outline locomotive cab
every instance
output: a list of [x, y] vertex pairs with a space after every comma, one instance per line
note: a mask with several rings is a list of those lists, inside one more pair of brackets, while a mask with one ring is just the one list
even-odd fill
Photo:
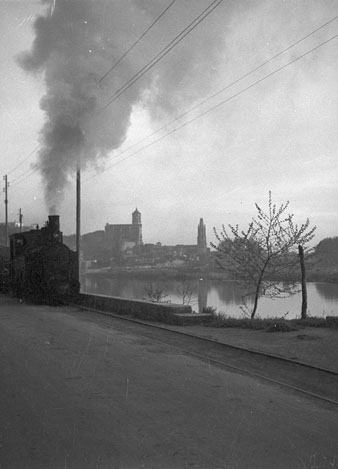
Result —
[[10, 240], [11, 270], [11, 283], [14, 294], [20, 297], [25, 297], [39, 303], [55, 304], [64, 302], [65, 298], [78, 293], [80, 288], [78, 277], [77, 255], [64, 244], [58, 215], [51, 215], [43, 228], [28, 231], [11, 235]]

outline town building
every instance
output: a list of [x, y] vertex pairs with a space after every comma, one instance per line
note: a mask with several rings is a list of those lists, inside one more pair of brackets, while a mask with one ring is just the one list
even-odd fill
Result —
[[[113, 224], [107, 223], [104, 229], [90, 233], [84, 234], [81, 238], [81, 249], [84, 255], [84, 260], [89, 261], [97, 261], [98, 266], [108, 265], [115, 266], [142, 266], [175, 267], [186, 265], [190, 263], [206, 264], [208, 261], [210, 250], [207, 246], [206, 233], [206, 227], [201, 217], [197, 230], [197, 244], [191, 245], [178, 244], [176, 245], [163, 245], [159, 241], [155, 244], [147, 243], [143, 244], [141, 214], [137, 208], [132, 214], [131, 224]], [[71, 242], [74, 242], [73, 237], [69, 237], [69, 240], [65, 239], [65, 242], [70, 246]]]

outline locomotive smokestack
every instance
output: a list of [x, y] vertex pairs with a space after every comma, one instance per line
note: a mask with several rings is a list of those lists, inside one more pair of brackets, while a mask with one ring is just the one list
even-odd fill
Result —
[[51, 232], [54, 233], [59, 233], [60, 231], [60, 219], [59, 215], [49, 215], [48, 218], [48, 227], [49, 227]]

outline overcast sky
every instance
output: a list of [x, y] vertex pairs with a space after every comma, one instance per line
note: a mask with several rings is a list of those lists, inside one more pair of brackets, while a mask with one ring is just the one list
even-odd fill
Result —
[[[212, 0], [176, 0], [161, 18], [115, 68], [104, 76], [169, 4], [170, 0], [58, 0], [52, 1], [0, 0], [0, 59], [1, 171], [9, 180], [9, 220], [16, 221], [21, 207], [25, 224], [43, 223], [51, 211], [60, 213], [63, 233], [75, 233], [75, 169], [80, 157], [82, 168], [82, 233], [102, 229], [106, 223], [129, 223], [135, 206], [142, 214], [144, 242], [161, 242], [165, 244], [196, 243], [197, 227], [200, 217], [206, 222], [208, 241], [215, 241], [211, 228], [238, 223], [244, 228], [255, 214], [254, 202], [266, 207], [270, 189], [277, 204], [290, 200], [290, 210], [299, 224], [308, 219], [317, 226], [316, 241], [338, 235], [338, 157], [338, 37], [292, 64], [262, 79], [338, 33], [338, 19], [232, 86], [227, 86], [338, 15], [336, 0], [225, 0], [203, 21], [137, 82], [108, 105], [115, 93], [209, 5]], [[4, 221], [4, 204], [0, 221]], [[156, 131], [175, 120], [161, 131]]]

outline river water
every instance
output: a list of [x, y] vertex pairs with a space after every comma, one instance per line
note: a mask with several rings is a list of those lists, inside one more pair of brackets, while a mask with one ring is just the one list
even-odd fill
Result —
[[[81, 292], [128, 298], [150, 300], [147, 291], [159, 291], [163, 296], [162, 301], [180, 304], [190, 304], [195, 312], [201, 312], [206, 305], [215, 308], [219, 313], [235, 317], [243, 317], [243, 312], [240, 307], [242, 303], [242, 297], [243, 293], [236, 283], [217, 280], [203, 279], [191, 279], [184, 281], [169, 279], [114, 278], [84, 277], [81, 282]], [[324, 317], [328, 315], [338, 315], [338, 284], [308, 283], [308, 315], [313, 316]], [[285, 317], [289, 319], [300, 317], [301, 305], [301, 292], [285, 298], [272, 299], [260, 297], [256, 317]], [[252, 305], [252, 298], [248, 298], [248, 306]]]

